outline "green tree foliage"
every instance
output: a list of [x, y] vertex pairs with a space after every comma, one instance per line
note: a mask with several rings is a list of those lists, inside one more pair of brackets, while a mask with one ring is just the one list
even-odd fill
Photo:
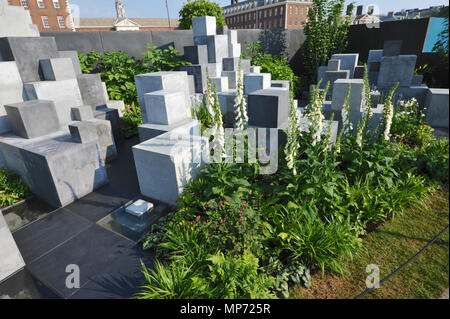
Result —
[[318, 67], [325, 64], [333, 54], [345, 52], [347, 45], [347, 35], [349, 26], [351, 22], [350, 18], [343, 15], [345, 0], [313, 0], [314, 6], [308, 11], [308, 21], [305, 26], [304, 31], [306, 39], [301, 49], [303, 62], [303, 71], [309, 84], [316, 83], [317, 71]]
[[215, 2], [207, 0], [188, 0], [183, 6], [179, 13], [180, 19], [180, 23], [179, 28], [187, 30], [192, 28], [192, 17], [208, 16], [212, 16], [216, 17], [216, 22], [217, 26], [225, 26], [225, 20], [222, 13], [222, 10], [219, 4]]

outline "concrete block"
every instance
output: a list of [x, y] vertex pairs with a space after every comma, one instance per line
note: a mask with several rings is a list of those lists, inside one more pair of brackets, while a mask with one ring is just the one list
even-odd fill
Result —
[[362, 79], [364, 78], [365, 68], [364, 66], [357, 66], [355, 69], [353, 78], [356, 79]]
[[173, 132], [182, 135], [191, 135], [200, 136], [200, 121], [188, 118], [177, 123], [172, 125], [150, 124], [144, 124], [138, 127], [139, 137], [141, 142], [143, 142], [169, 132]]
[[220, 63], [208, 63], [207, 65], [209, 77], [220, 77], [223, 69], [223, 65], [221, 61]]
[[364, 105], [363, 83], [363, 79], [339, 79], [335, 81], [333, 91], [331, 107], [331, 110], [340, 111], [343, 109], [344, 102], [347, 94], [349, 85], [351, 85], [350, 104], [350, 110], [356, 112], [361, 112]]
[[376, 92], [372, 92], [370, 93], [371, 101], [371, 107], [374, 108], [378, 107], [378, 104], [380, 104], [381, 97], [381, 93], [378, 91]]
[[76, 122], [69, 125], [69, 130], [72, 137], [72, 140], [76, 143], [86, 143], [94, 141], [97, 141], [98, 137], [97, 136], [97, 131], [94, 125], [89, 124], [91, 123], [85, 122]]
[[259, 66], [251, 66], [250, 68], [250, 72], [248, 73], [254, 73], [258, 74], [261, 73], [261, 67]]
[[25, 267], [25, 263], [18, 248], [7, 224], [5, 220], [1, 211], [0, 212], [0, 241], [1, 245], [0, 254], [0, 283], [23, 268]]
[[223, 116], [224, 123], [232, 125], [234, 125], [235, 121], [235, 117], [234, 108], [235, 100], [237, 95], [236, 91], [229, 91], [225, 92], [222, 92], [218, 93], [219, 102], [220, 106], [221, 112]]
[[229, 30], [228, 27], [229, 26], [217, 26], [216, 29], [216, 34], [219, 35], [227, 35]]
[[189, 93], [190, 95], [194, 95], [195, 93], [195, 79], [193, 75], [188, 75], [188, 79]]
[[317, 71], [317, 84], [322, 78], [322, 82], [321, 85], [323, 85], [324, 75], [328, 68], [327, 66], [320, 66]]
[[[238, 76], [238, 72], [234, 71], [222, 71], [221, 75], [228, 78], [228, 87], [230, 90], [234, 90], [237, 88]], [[243, 74], [240, 74], [241, 78], [243, 79]]]
[[425, 100], [426, 114], [426, 120], [429, 125], [433, 127], [442, 128], [449, 128], [449, 89], [428, 89]]
[[340, 69], [341, 60], [337, 59], [330, 59], [328, 62], [328, 66], [327, 70], [330, 71], [339, 71]]
[[325, 88], [328, 81], [329, 83], [330, 81], [329, 91], [331, 92], [333, 89], [334, 84], [336, 80], [341, 79], [349, 79], [350, 77], [350, 72], [347, 70], [343, 70], [339, 71], [326, 71], [324, 75], [324, 79], [322, 84], [321, 82], [321, 87], [319, 88]]
[[287, 88], [289, 91], [290, 87], [290, 82], [287, 80], [272, 80], [271, 83], [271, 87], [278, 88]]
[[[401, 86], [396, 89], [395, 94], [397, 96], [401, 94], [403, 95], [403, 99], [408, 100], [412, 98], [414, 98], [418, 101], [420, 106], [422, 107], [426, 107], [425, 103], [425, 99], [427, 94], [428, 88], [426, 85], [422, 85], [418, 86], [411, 86], [403, 87]], [[382, 91], [386, 94], [390, 88], [387, 88]]]
[[411, 84], [413, 86], [418, 86], [422, 85], [423, 79], [423, 75], [413, 75], [413, 78]]
[[200, 17], [196, 17], [192, 18], [192, 27], [194, 36], [207, 36], [216, 35], [216, 18], [212, 16], [202, 16]]
[[233, 44], [228, 44], [228, 56], [231, 57], [240, 57], [241, 55], [241, 45], [240, 43], [237, 43]]
[[247, 95], [253, 92], [272, 87], [271, 86], [271, 74], [269, 73], [263, 73], [259, 74], [245, 74], [244, 77], [244, 94]]
[[83, 143], [74, 143], [67, 127], [62, 130], [51, 134], [31, 139], [23, 139], [11, 134], [1, 135], [0, 140], [0, 150], [4, 155], [7, 167], [21, 176], [23, 181], [28, 185], [32, 193], [42, 200], [55, 207], [65, 206], [90, 193], [108, 182], [106, 169], [101, 160], [101, 151], [97, 142]]
[[26, 92], [28, 100], [47, 100], [54, 101], [59, 121], [61, 125], [68, 124], [71, 120], [71, 108], [83, 105], [92, 105], [83, 102], [76, 78], [71, 80], [51, 81], [45, 81], [25, 83], [24, 88]]
[[195, 36], [193, 37], [194, 43], [194, 45], [207, 45], [207, 40], [208, 36], [204, 35], [205, 36]]
[[0, 38], [5, 37], [40, 37], [39, 31], [37, 25], [33, 24], [29, 11], [20, 6], [10, 6], [7, 0], [0, 0]]
[[119, 114], [117, 109], [115, 109], [104, 107], [98, 107], [94, 112], [94, 118], [98, 120], [103, 120], [108, 121], [110, 122], [113, 133], [115, 140], [121, 140], [123, 136], [122, 137], [122, 132], [120, 126], [120, 119]]
[[29, 101], [5, 105], [6, 111], [11, 124], [12, 130], [15, 135], [28, 139], [37, 137], [49, 134], [58, 130], [60, 126], [56, 110], [55, 105], [52, 101], [38, 100], [32, 100], [34, 101]]
[[125, 212], [136, 217], [141, 217], [148, 213], [149, 211], [153, 210], [154, 206], [153, 203], [148, 202], [143, 200], [138, 200], [126, 207]]
[[2, 134], [11, 131], [11, 126], [7, 115], [4, 106], [6, 104], [22, 102], [23, 100], [23, 84], [15, 61], [10, 62], [0, 62], [0, 134]]
[[107, 120], [91, 119], [81, 123], [87, 123], [95, 128], [97, 135], [97, 139], [100, 149], [101, 153], [101, 157], [103, 161], [103, 163], [111, 161], [117, 158], [117, 150], [113, 133], [111, 122]]
[[207, 39], [206, 43], [208, 48], [208, 62], [211, 63], [222, 63], [223, 58], [227, 57], [228, 55], [228, 37], [225, 35], [214, 35], [212, 36], [208, 36]]
[[44, 79], [41, 70], [40, 72], [39, 62], [41, 59], [58, 58], [59, 56], [55, 40], [53, 37], [7, 37], [5, 38], [0, 38], [0, 56], [2, 56], [4, 61], [16, 61], [19, 72], [23, 83], [30, 82], [39, 81]]
[[83, 106], [73, 107], [71, 109], [72, 115], [72, 119], [75, 121], [83, 121], [88, 120], [94, 118], [92, 107], [88, 105], [81, 105]]
[[44, 59], [40, 60], [40, 66], [43, 74], [44, 80], [51, 81], [56, 81], [70, 79], [76, 79], [76, 76], [72, 60], [69, 58], [54, 58], [52, 59]]
[[211, 78], [211, 82], [213, 89], [215, 83], [217, 90], [217, 92], [223, 92], [228, 91], [228, 78], [226, 77], [214, 77], [216, 78]]
[[[144, 98], [144, 94], [162, 90], [176, 90], [184, 92], [187, 101], [189, 101], [189, 92], [188, 75], [194, 75], [197, 81], [196, 72], [191, 71], [199, 71], [191, 66], [186, 66], [184, 71], [158, 72], [143, 74], [135, 76], [135, 80], [138, 97], [143, 119], [147, 117]], [[203, 93], [201, 92], [197, 92], [197, 82], [196, 84], [196, 93]], [[200, 73], [201, 77], [204, 74]], [[199, 85], [202, 85], [201, 81]]]
[[369, 52], [367, 64], [369, 65], [372, 63], [377, 62], [381, 62], [381, 60], [383, 56], [383, 50], [370, 50]]
[[104, 87], [99, 74], [82, 74], [77, 76], [77, 80], [79, 88], [82, 98], [82, 104], [91, 105], [94, 111], [98, 107], [105, 106], [108, 101], [108, 97], [104, 93]]
[[76, 75], [82, 74], [82, 72], [81, 68], [77, 51], [58, 51], [58, 54], [60, 58], [70, 58], [72, 61], [74, 69]]
[[289, 107], [289, 90], [285, 88], [272, 88], [268, 89], [264, 89], [252, 92], [248, 97], [248, 109], [249, 125], [254, 126], [272, 128], [277, 128], [282, 126], [288, 121]]
[[124, 101], [118, 100], [108, 100], [107, 105], [106, 103], [106, 108], [110, 109], [114, 109], [118, 111], [119, 117], [121, 117], [124, 115], [125, 107]]
[[355, 68], [358, 64], [359, 54], [353, 53], [349, 53], [351, 54], [334, 54], [331, 59], [339, 59], [341, 62], [340, 66], [340, 70], [346, 70], [350, 71], [349, 78], [353, 78], [354, 74], [354, 70]]
[[[224, 58], [223, 61], [223, 71], [238, 71], [240, 58], [238, 57], [230, 57], [228, 58]], [[243, 73], [249, 73], [244, 71], [245, 70], [250, 70], [251, 66], [251, 61], [249, 60], [242, 59], [241, 62], [241, 69]]]
[[398, 56], [401, 54], [403, 41], [401, 40], [386, 40], [384, 43], [383, 56]]
[[184, 47], [184, 55], [185, 59], [195, 65], [198, 64], [207, 64], [208, 62], [208, 50], [206, 45], [197, 45], [195, 46], [188, 46]]
[[186, 102], [186, 97], [183, 91], [171, 90], [162, 90], [144, 94], [144, 103], [146, 110], [146, 118], [143, 118], [144, 123], [154, 124], [171, 125], [176, 123], [188, 117], [188, 108]]
[[400, 86], [410, 86], [412, 82], [413, 77], [417, 58], [415, 55], [403, 55], [399, 56], [384, 56], [382, 59], [380, 69], [378, 76], [377, 86], [382, 88], [386, 88], [394, 86], [398, 82]]
[[193, 77], [194, 79], [194, 89], [195, 93], [203, 93], [206, 89], [207, 82], [206, 81], [207, 77], [206, 76], [206, 66], [204, 65], [188, 65], [190, 66], [185, 66], [181, 67], [181, 71], [186, 71], [188, 75]]
[[238, 37], [237, 30], [228, 30], [227, 34], [228, 38], [228, 43], [231, 44], [237, 44], [238, 42]]
[[175, 133], [169, 132], [132, 147], [141, 193], [147, 197], [172, 206], [176, 206], [176, 200], [183, 191], [185, 186], [195, 178], [199, 173], [204, 164], [202, 161], [202, 151], [208, 149], [208, 139], [204, 137], [182, 135]]

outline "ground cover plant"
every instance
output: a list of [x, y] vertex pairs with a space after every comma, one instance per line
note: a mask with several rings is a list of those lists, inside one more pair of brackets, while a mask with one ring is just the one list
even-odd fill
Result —
[[29, 193], [28, 187], [24, 184], [19, 176], [3, 168], [0, 168], [0, 208], [12, 205], [21, 200], [25, 198]]
[[[154, 271], [142, 266], [148, 282], [137, 298], [286, 298], [290, 296], [290, 287], [297, 285], [312, 287], [311, 274], [320, 273], [344, 274], [347, 262], [364, 249], [362, 238], [382, 222], [402, 214], [409, 206], [421, 201], [448, 182], [448, 140], [437, 141], [431, 137], [431, 129], [424, 123], [420, 112], [412, 119], [404, 119], [404, 108], [415, 108], [415, 101], [397, 102], [398, 97], [394, 96], [395, 87], [384, 97], [385, 111], [382, 123], [375, 132], [370, 132], [367, 126], [372, 115], [369, 105], [357, 127], [352, 128], [348, 119], [350, 86], [343, 112], [343, 127], [334, 146], [330, 147], [330, 130], [324, 126], [321, 107], [327, 91], [313, 90], [309, 107], [302, 116], [295, 110], [292, 91], [289, 129], [286, 131], [288, 143], [280, 152], [279, 170], [273, 175], [258, 174], [262, 168], [258, 163], [232, 164], [223, 162], [207, 165], [200, 176], [191, 183], [180, 198], [177, 209], [152, 227], [143, 248], [154, 250], [159, 260]], [[202, 111], [209, 116], [213, 127], [220, 125], [214, 108], [216, 97], [211, 88]], [[306, 117], [311, 123], [308, 132], [299, 132], [298, 123], [300, 116]], [[364, 80], [366, 93], [370, 94], [369, 82]], [[442, 172], [436, 173], [438, 167], [442, 167]]]

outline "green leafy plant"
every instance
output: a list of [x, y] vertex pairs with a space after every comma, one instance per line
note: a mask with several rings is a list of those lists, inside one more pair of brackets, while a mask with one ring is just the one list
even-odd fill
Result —
[[216, 26], [226, 26], [221, 6], [217, 3], [213, 1], [205, 0], [188, 0], [183, 6], [179, 12], [180, 21], [179, 28], [187, 30], [192, 28], [192, 18], [195, 17], [208, 16], [212, 16], [216, 17]]
[[14, 204], [24, 198], [30, 193], [28, 187], [24, 184], [19, 176], [11, 172], [6, 170], [7, 169], [0, 168], [0, 207], [9, 206]]

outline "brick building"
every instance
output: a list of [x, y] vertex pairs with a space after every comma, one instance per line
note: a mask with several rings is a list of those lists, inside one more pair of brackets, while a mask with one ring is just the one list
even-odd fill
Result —
[[276, 28], [291, 29], [298, 29], [303, 27], [308, 18], [308, 12], [312, 5], [312, 1], [306, 0], [249, 0], [245, 1], [231, 0], [231, 5], [222, 8], [226, 23], [230, 29], [272, 29]]
[[[127, 24], [134, 24], [136, 30], [144, 31], [159, 30], [174, 30], [178, 28], [179, 23], [179, 19], [170, 19], [170, 27], [167, 19], [153, 18], [127, 18]], [[75, 26], [77, 32], [102, 31], [117, 31], [117, 19], [113, 18], [79, 18], [79, 25]]]
[[67, 0], [9, 0], [9, 5], [22, 6], [27, 10], [29, 10], [33, 23], [37, 25], [40, 32], [69, 31], [74, 31], [73, 22], [70, 12], [70, 8]]

